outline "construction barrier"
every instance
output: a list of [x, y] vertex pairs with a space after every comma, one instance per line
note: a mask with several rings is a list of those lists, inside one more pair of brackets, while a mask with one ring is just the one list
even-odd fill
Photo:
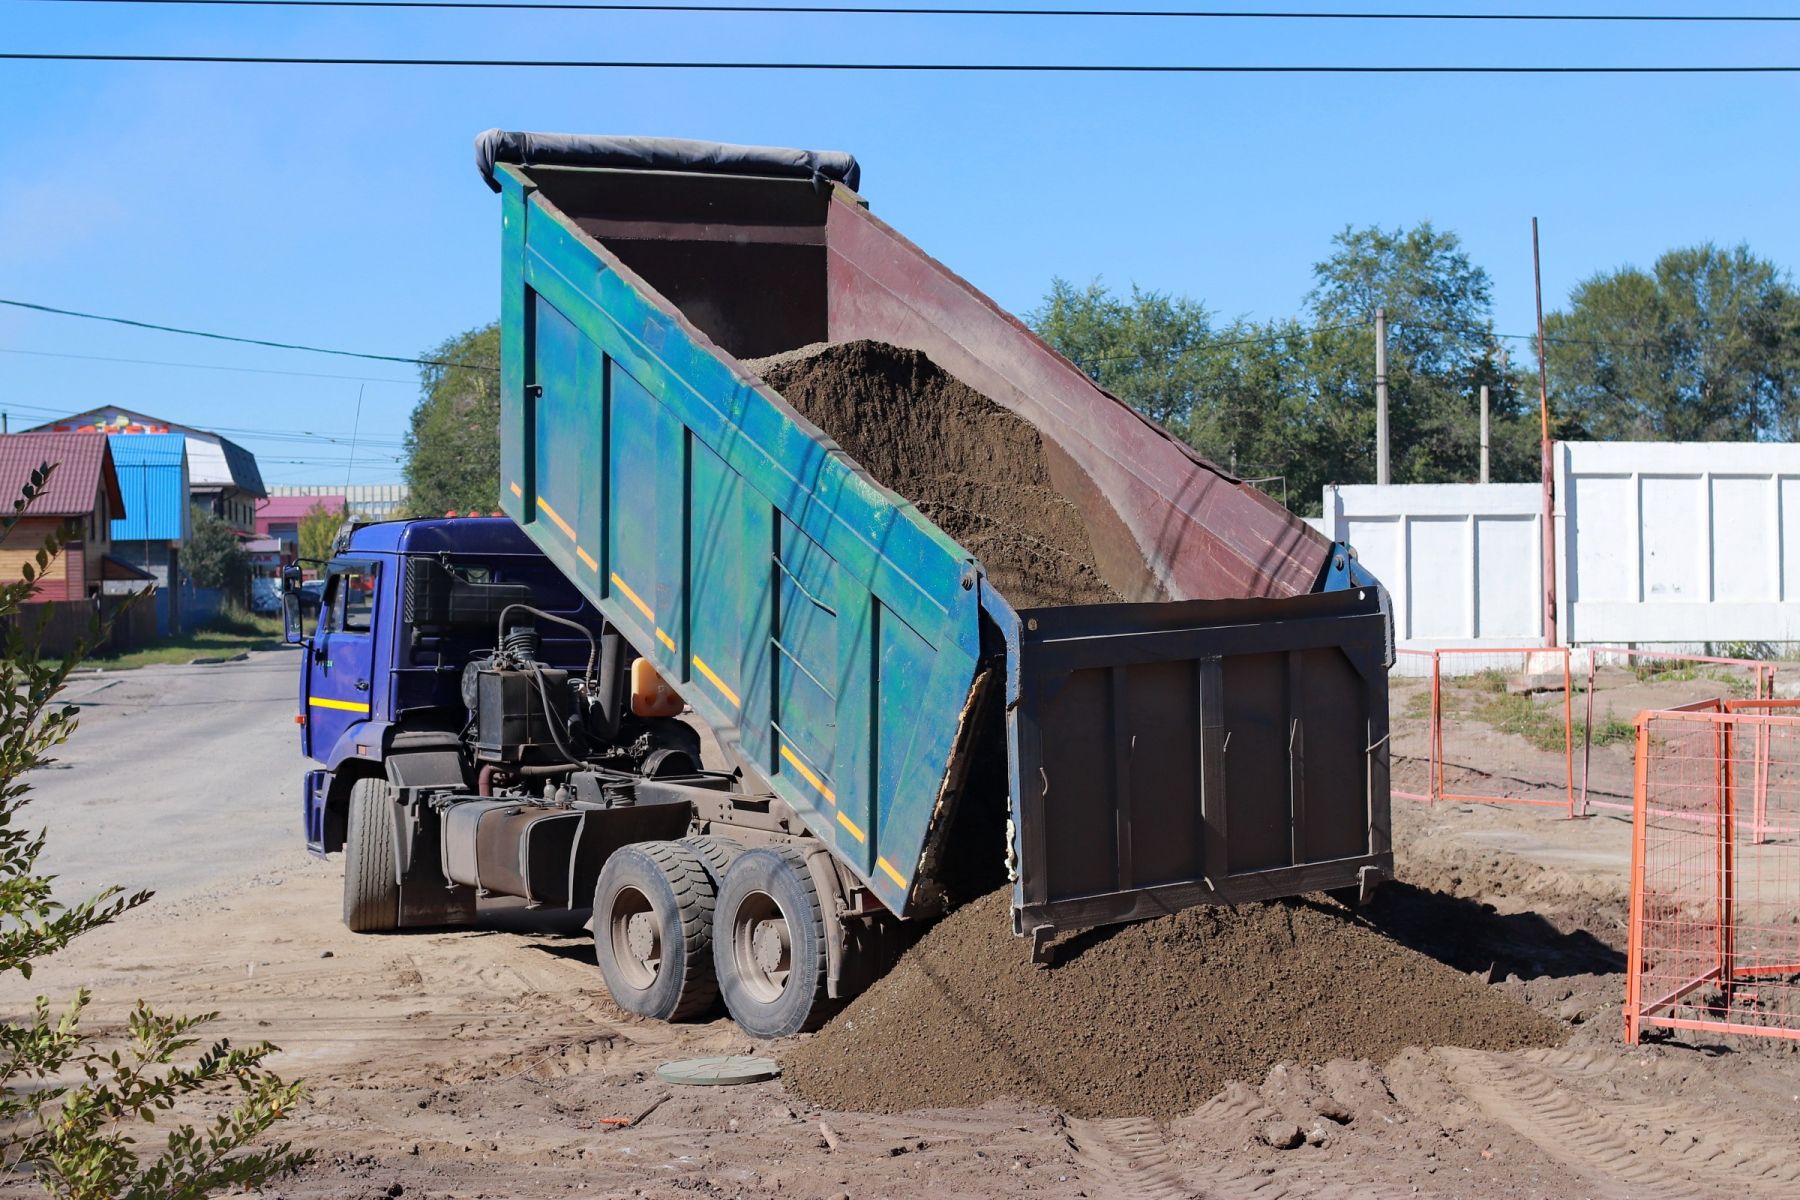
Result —
[[[1390, 756], [1396, 797], [1426, 801], [1502, 803], [1556, 807], [1573, 816], [1575, 809], [1571, 656], [1567, 648], [1511, 648], [1471, 647], [1398, 652], [1415, 656], [1401, 678], [1389, 724], [1395, 736]], [[1518, 753], [1508, 741], [1507, 769], [1500, 771], [1475, 765], [1502, 756], [1470, 753], [1476, 739], [1523, 737], [1532, 750]], [[1421, 675], [1418, 667], [1428, 657], [1428, 669]]]
[[1800, 703], [1752, 698], [1691, 704], [1684, 709], [1648, 711], [1637, 716], [1625, 1038], [1634, 1045], [1649, 1026], [1800, 1039]]
[[[1629, 798], [1621, 794], [1610, 800], [1592, 795], [1590, 787], [1594, 748], [1624, 741], [1632, 736], [1632, 720], [1644, 709], [1680, 709], [1715, 698], [1723, 702], [1773, 697], [1777, 664], [1769, 661], [1673, 652], [1659, 649], [1597, 646], [1576, 651], [1585, 662], [1575, 742], [1581, 762], [1577, 815], [1587, 816], [1596, 810], [1626, 813], [1633, 811]], [[1696, 698], [1688, 705], [1670, 704], [1664, 696], [1645, 696], [1647, 688], [1666, 688], [1685, 685]], [[1722, 703], [1713, 711], [1724, 711]]]
[[[1600, 810], [1629, 815], [1633, 808], [1628, 779], [1615, 764], [1608, 786], [1593, 787], [1596, 747], [1629, 750], [1635, 738], [1633, 718], [1644, 709], [1701, 708], [1722, 713], [1731, 705], [1774, 702], [1778, 662], [1621, 647], [1562, 648], [1474, 646], [1431, 650], [1401, 649], [1393, 674], [1391, 727], [1392, 796], [1411, 800], [1526, 804], [1560, 809], [1571, 816], [1589, 816]], [[1523, 739], [1531, 748], [1508, 742], [1508, 769], [1494, 770], [1495, 753], [1467, 753], [1478, 739], [1512, 735]], [[1667, 703], [1671, 686], [1699, 696], [1687, 705]]]

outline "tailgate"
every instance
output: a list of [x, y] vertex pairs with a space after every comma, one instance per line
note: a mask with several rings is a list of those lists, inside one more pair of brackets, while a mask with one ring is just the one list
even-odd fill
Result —
[[1055, 930], [1143, 919], [1204, 903], [1229, 904], [1360, 885], [1365, 867], [1391, 877], [1385, 622], [1374, 587], [1276, 600], [1199, 601], [1026, 610], [1020, 613], [1008, 717], [1016, 840], [1015, 931], [1042, 940]]

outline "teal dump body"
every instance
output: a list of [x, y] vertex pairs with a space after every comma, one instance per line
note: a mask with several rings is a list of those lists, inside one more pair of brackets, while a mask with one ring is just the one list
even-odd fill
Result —
[[[1099, 923], [1236, 895], [1224, 829], [1261, 838], [1239, 865], [1263, 887], [1339, 886], [1387, 863], [1385, 697], [1373, 595], [1312, 596], [1330, 573], [1331, 546], [1302, 523], [1116, 403], [989, 301], [869, 215], [854, 193], [815, 181], [553, 166], [503, 166], [502, 505], [699, 714], [753, 778], [792, 807], [893, 913], [919, 912], [981, 720], [1006, 742], [1014, 841], [991, 848], [1013, 865], [1019, 927]], [[741, 362], [818, 341], [855, 338], [910, 345], [1041, 428], [1061, 490], [1082, 510], [1108, 582], [1132, 603], [1018, 614], [989, 587], [977, 561], [908, 503], [873, 480]], [[1344, 782], [1297, 791], [1296, 723], [1331, 721], [1317, 696], [1342, 710], [1342, 731], [1313, 736], [1314, 751]], [[1157, 763], [1127, 761], [1139, 743], [1215, 748], [1214, 757], [1179, 749], [1188, 775], [1170, 786]], [[1233, 720], [1285, 731], [1238, 742], [1267, 748], [1268, 764], [1240, 766], [1228, 756]], [[1251, 626], [1257, 652], [1222, 675], [1218, 658]], [[1234, 714], [1218, 689], [1232, 677], [1249, 707]], [[1245, 808], [1250, 789], [1279, 793], [1280, 806]], [[1240, 794], [1226, 809], [1227, 776]]]

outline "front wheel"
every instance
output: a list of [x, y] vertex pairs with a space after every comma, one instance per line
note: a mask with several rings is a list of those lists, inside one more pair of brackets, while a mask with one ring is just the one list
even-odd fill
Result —
[[826, 999], [826, 956], [824, 920], [819, 894], [802, 853], [788, 845], [747, 850], [732, 861], [724, 873], [716, 905], [713, 953], [720, 991], [731, 1017], [751, 1037], [769, 1039], [786, 1037], [814, 1027], [829, 1015]]
[[351, 788], [345, 845], [343, 919], [349, 931], [363, 933], [392, 931], [399, 927], [399, 887], [397, 879], [393, 804], [386, 779], [378, 777], [358, 779]]

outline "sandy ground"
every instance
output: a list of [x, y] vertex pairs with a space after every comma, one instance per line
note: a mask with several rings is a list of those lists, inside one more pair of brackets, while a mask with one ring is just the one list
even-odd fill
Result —
[[[338, 924], [339, 869], [302, 853], [289, 773], [300, 766], [290, 747], [250, 774], [226, 754], [188, 756], [179, 796], [166, 797], [153, 862], [126, 844], [87, 845], [75, 859], [86, 873], [115, 853], [118, 876], [164, 887], [153, 906], [81, 942], [25, 985], [8, 981], [0, 1005], [16, 1014], [34, 993], [94, 988], [96, 1025], [116, 1025], [136, 996], [172, 1010], [220, 1010], [220, 1032], [280, 1044], [279, 1070], [309, 1082], [313, 1098], [284, 1132], [317, 1153], [314, 1165], [266, 1194], [314, 1200], [568, 1196], [1297, 1197], [1728, 1197], [1800, 1195], [1800, 1053], [1774, 1043], [1706, 1038], [1623, 1048], [1619, 1033], [1628, 825], [1610, 816], [1572, 822], [1540, 808], [1394, 803], [1403, 876], [1423, 890], [1395, 889], [1370, 914], [1375, 924], [1535, 1004], [1571, 1028], [1565, 1048], [1500, 1054], [1420, 1046], [1388, 1060], [1293, 1064], [1230, 1085], [1195, 1112], [1164, 1124], [1145, 1119], [1078, 1121], [1052, 1110], [1011, 1104], [880, 1117], [812, 1110], [790, 1098], [779, 1081], [730, 1089], [668, 1089], [652, 1072], [668, 1058], [752, 1049], [728, 1021], [671, 1027], [624, 1018], [605, 998], [585, 933], [516, 908], [487, 913], [479, 929], [358, 938]], [[94, 711], [63, 771], [43, 772], [41, 813], [57, 838], [78, 837], [84, 765], [100, 762], [115, 719]], [[288, 722], [291, 679], [256, 659], [240, 665], [238, 719], [268, 735]], [[130, 715], [150, 727], [133, 759], [140, 775], [161, 773], [153, 727], [194, 721], [193, 708], [139, 704]], [[1497, 739], [1484, 771], [1528, 775], [1538, 752]], [[221, 678], [171, 678], [145, 694], [213, 690]], [[1267, 1144], [1273, 1127], [1294, 1125], [1308, 1140], [1288, 1151]], [[219, 818], [229, 805], [232, 824], [285, 832], [226, 835]]]

